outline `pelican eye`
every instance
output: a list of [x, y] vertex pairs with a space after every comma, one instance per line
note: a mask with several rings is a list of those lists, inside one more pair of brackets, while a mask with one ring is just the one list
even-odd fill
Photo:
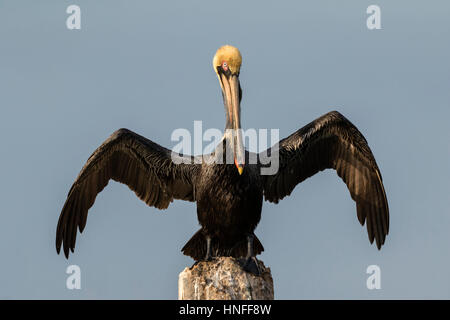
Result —
[[222, 64], [222, 68], [225, 72], [226, 71], [228, 70], [228, 66], [227, 62], [223, 62]]

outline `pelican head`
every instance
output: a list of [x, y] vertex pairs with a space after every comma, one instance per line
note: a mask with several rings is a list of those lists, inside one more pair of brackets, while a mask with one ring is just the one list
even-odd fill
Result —
[[240, 104], [242, 92], [239, 81], [239, 76], [242, 59], [240, 52], [237, 48], [229, 45], [226, 45], [219, 48], [216, 53], [213, 60], [213, 67], [218, 77], [222, 92], [226, 113], [226, 131], [232, 133], [232, 142], [234, 154], [234, 162], [238, 170], [239, 174], [243, 173], [245, 158], [245, 152], [242, 137], [242, 133], [240, 119]]
[[226, 72], [230, 69], [230, 73], [234, 74], [239, 75], [242, 59], [240, 52], [237, 48], [230, 45], [226, 45], [219, 48], [216, 53], [213, 60], [213, 66], [216, 73], [220, 76], [220, 69]]

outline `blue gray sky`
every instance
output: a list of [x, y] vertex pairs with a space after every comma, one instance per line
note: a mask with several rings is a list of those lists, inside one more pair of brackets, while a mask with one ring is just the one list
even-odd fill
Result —
[[[174, 202], [165, 212], [145, 206], [126, 186], [111, 182], [91, 208], [86, 229], [78, 239], [76, 251], [68, 260], [56, 254], [54, 243], [56, 224], [69, 188], [90, 154], [115, 130], [124, 126], [169, 148], [176, 144], [169, 139], [176, 128], [192, 129], [194, 120], [202, 120], [204, 128], [224, 128], [224, 115], [219, 86], [211, 65], [213, 54], [223, 44], [236, 45], [242, 53], [241, 83], [243, 88], [242, 123], [244, 128], [279, 128], [282, 138], [328, 111], [338, 110], [354, 123], [366, 137], [381, 169], [390, 207], [391, 231], [381, 252], [369, 243], [366, 231], [357, 221], [355, 206], [343, 182], [329, 169], [302, 183], [278, 205], [265, 203], [256, 233], [267, 250], [259, 257], [272, 269], [277, 299], [450, 299], [450, 196], [450, 128], [447, 121], [450, 117], [450, 4], [446, 1], [277, 1], [75, 1], [24, 1], [0, 0], [0, 178], [0, 299], [177, 299], [177, 274], [194, 262], [180, 253], [181, 248], [198, 229], [195, 203]], [[66, 267], [72, 264], [81, 266], [82, 290], [66, 290]], [[80, 5], [82, 14], [81, 30], [66, 29], [66, 7], [71, 4]], [[366, 8], [373, 3], [381, 7], [381, 30], [366, 29]], [[381, 290], [366, 289], [366, 267], [375, 264], [381, 268]]]

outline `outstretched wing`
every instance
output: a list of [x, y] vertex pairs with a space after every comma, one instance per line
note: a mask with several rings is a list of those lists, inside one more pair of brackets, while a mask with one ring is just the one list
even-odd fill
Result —
[[350, 192], [352, 199], [356, 201], [357, 216], [363, 226], [366, 220], [370, 243], [373, 243], [374, 237], [379, 250], [383, 244], [389, 229], [389, 209], [381, 175], [373, 155], [364, 137], [353, 124], [337, 111], [333, 111], [320, 117], [281, 141], [269, 150], [273, 156], [275, 151], [279, 151], [279, 169], [276, 174], [263, 176], [265, 199], [276, 203], [292, 192], [296, 185], [320, 171], [329, 168], [333, 168], [346, 184]]
[[149, 205], [161, 209], [166, 209], [174, 199], [195, 201], [195, 191], [194, 186], [199, 164], [194, 164], [193, 157], [185, 157], [177, 155], [155, 143], [127, 129], [120, 129], [112, 134], [90, 157], [70, 189], [69, 193], [59, 218], [56, 235], [56, 246], [58, 254], [63, 243], [65, 256], [69, 256], [69, 248], [73, 253], [78, 228], [81, 233], [86, 224], [89, 209], [93, 204], [98, 193], [100, 193], [108, 183], [110, 179], [126, 184], [138, 197]]

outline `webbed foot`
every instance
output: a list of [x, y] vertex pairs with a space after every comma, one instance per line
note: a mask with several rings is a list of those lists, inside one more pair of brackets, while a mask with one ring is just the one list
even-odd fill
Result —
[[257, 257], [250, 257], [246, 258], [242, 258], [238, 260], [240, 264], [244, 271], [251, 273], [257, 276], [260, 276], [262, 272], [257, 259], [255, 258]]

